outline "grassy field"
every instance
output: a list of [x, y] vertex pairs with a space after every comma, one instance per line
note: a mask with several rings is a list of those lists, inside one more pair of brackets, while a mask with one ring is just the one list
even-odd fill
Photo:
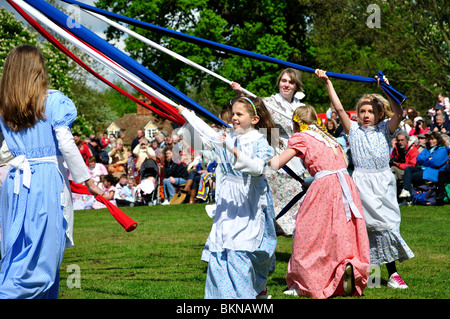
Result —
[[[204, 204], [185, 205], [123, 208], [123, 211], [139, 223], [135, 231], [128, 233], [117, 223], [107, 210], [98, 210], [76, 211], [74, 231], [75, 246], [66, 250], [61, 270], [60, 299], [203, 299], [207, 264], [199, 260], [212, 223], [205, 211]], [[415, 254], [414, 258], [397, 265], [397, 269], [410, 287], [406, 290], [394, 290], [386, 286], [387, 274], [385, 267], [380, 267], [381, 277], [373, 279], [375, 287], [365, 289], [363, 296], [357, 299], [448, 299], [450, 295], [448, 287], [449, 269], [449, 217], [450, 205], [439, 207], [424, 207], [420, 206], [402, 207], [401, 234]], [[285, 276], [292, 245], [292, 238], [278, 237], [276, 271], [269, 276], [268, 289], [273, 299], [298, 299], [282, 294], [286, 287]]]

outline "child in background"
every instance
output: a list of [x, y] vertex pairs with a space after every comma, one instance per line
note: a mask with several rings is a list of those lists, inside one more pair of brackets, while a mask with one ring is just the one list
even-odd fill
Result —
[[128, 182], [128, 178], [126, 174], [121, 174], [119, 181], [115, 186], [115, 191], [114, 198], [118, 207], [126, 206], [130, 206], [128, 202], [123, 202], [125, 196], [124, 195], [122, 189], [126, 186]]
[[[105, 194], [102, 196], [106, 199], [111, 203], [116, 206], [117, 206], [116, 200], [114, 199], [114, 195], [116, 190], [114, 185], [116, 181], [116, 178], [112, 175], [110, 174], [105, 176], [102, 182], [98, 184], [99, 187], [104, 190]], [[98, 201], [95, 201], [92, 207], [92, 208], [97, 209], [106, 208], [106, 206], [102, 203]]]
[[[264, 175], [266, 165], [275, 152], [269, 144], [271, 129], [275, 127], [271, 117], [260, 98], [249, 98], [241, 97], [233, 102], [231, 121], [235, 130], [231, 133], [218, 133], [191, 112], [179, 105], [178, 110], [195, 129], [201, 132], [200, 127], [211, 134], [210, 139], [219, 158], [223, 174], [215, 208], [213, 224], [208, 241], [209, 256], [205, 292], [205, 299], [241, 298], [254, 299], [259, 295], [267, 295], [266, 283], [269, 270], [276, 249], [276, 237], [274, 225], [274, 214], [271, 193]], [[257, 130], [260, 128], [267, 129], [267, 137]]]
[[136, 194], [135, 189], [136, 191], [135, 183], [135, 179], [133, 178], [129, 178], [128, 181], [127, 185], [125, 185], [122, 189], [122, 199], [126, 204], [127, 202], [128, 206], [133, 207], [135, 204], [136, 199], [135, 198]]
[[[379, 94], [365, 94], [358, 102], [356, 107], [358, 122], [353, 122], [347, 117], [332, 84], [325, 71], [316, 70], [316, 74], [325, 82], [328, 92], [337, 111], [349, 141], [353, 162], [355, 169], [352, 176], [359, 192], [365, 216], [370, 245], [370, 254], [371, 264], [379, 265], [386, 264], [389, 276], [388, 287], [404, 289], [408, 287], [396, 270], [395, 260], [403, 261], [415, 256], [400, 235], [400, 225], [401, 217], [397, 197], [396, 180], [389, 167], [390, 156], [389, 152], [390, 142], [402, 119], [402, 108], [389, 97], [389, 102]], [[390, 105], [394, 111], [392, 116], [390, 109]]]
[[3, 134], [8, 148], [14, 158], [8, 162], [10, 169], [2, 186], [0, 205], [1, 252], [0, 271], [0, 299], [49, 298], [57, 298], [59, 287], [59, 272], [65, 248], [73, 246], [73, 209], [69, 181], [63, 158], [76, 183], [85, 183], [92, 195], [104, 195], [103, 191], [96, 186], [74, 141], [70, 128], [77, 115], [76, 107], [71, 100], [58, 91], [48, 89], [48, 76], [43, 55], [39, 49], [30, 45], [21, 45], [12, 50], [6, 58], [0, 85], [0, 130]]
[[299, 155], [314, 180], [308, 190], [296, 216], [293, 244], [292, 255], [289, 261], [286, 279], [289, 288], [284, 294], [310, 296], [317, 298], [326, 298], [337, 295], [361, 295], [367, 283], [370, 262], [368, 237], [361, 204], [356, 186], [346, 170], [347, 166], [346, 157], [341, 146], [332, 135], [327, 132], [325, 128], [320, 126], [320, 120], [312, 106], [307, 105], [296, 109], [293, 118], [294, 134], [290, 137], [286, 150], [277, 157], [272, 158], [270, 162], [272, 169], [277, 170], [282, 167], [294, 157]]

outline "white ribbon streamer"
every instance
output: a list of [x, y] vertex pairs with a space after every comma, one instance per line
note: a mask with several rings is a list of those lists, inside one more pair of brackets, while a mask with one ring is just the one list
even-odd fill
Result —
[[318, 172], [314, 175], [315, 180], [333, 174], [337, 174], [342, 190], [342, 197], [346, 214], [347, 221], [351, 220], [351, 213], [357, 218], [362, 218], [362, 216], [358, 209], [354, 203], [350, 190], [345, 178], [344, 174], [349, 174], [345, 168], [340, 170], [335, 171], [327, 170]]
[[33, 7], [21, 0], [15, 0], [16, 4], [20, 6], [25, 11], [30, 15], [48, 27], [66, 40], [71, 43], [103, 65], [115, 73], [120, 77], [132, 83], [144, 91], [169, 104], [176, 107], [176, 103], [144, 83], [130, 72], [128, 71], [117, 63], [110, 60], [99, 54], [53, 22]]

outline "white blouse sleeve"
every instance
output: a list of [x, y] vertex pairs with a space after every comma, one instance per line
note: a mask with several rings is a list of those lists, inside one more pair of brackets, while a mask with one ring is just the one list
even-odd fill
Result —
[[54, 128], [58, 142], [59, 148], [70, 171], [75, 182], [80, 183], [87, 181], [91, 178], [89, 171], [83, 159], [79, 150], [76, 145], [72, 135], [69, 128], [65, 126], [60, 126]]

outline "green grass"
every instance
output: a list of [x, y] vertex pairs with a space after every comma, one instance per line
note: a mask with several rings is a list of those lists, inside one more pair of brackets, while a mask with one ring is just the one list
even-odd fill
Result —
[[[207, 264], [199, 260], [212, 223], [205, 211], [204, 204], [185, 205], [123, 208], [124, 212], [139, 223], [135, 231], [128, 233], [117, 223], [107, 210], [98, 210], [76, 211], [74, 233], [75, 246], [66, 250], [61, 269], [60, 299], [203, 299]], [[385, 266], [381, 267], [381, 285], [373, 288], [366, 288], [361, 299], [448, 299], [450, 295], [448, 287], [449, 267], [449, 205], [440, 207], [424, 207], [420, 206], [402, 207], [401, 234], [415, 254], [414, 258], [397, 264], [397, 269], [410, 287], [406, 290], [396, 290], [386, 287], [387, 273]], [[278, 237], [276, 271], [269, 276], [268, 288], [273, 299], [297, 299], [293, 297], [282, 295], [286, 287], [285, 276], [292, 245], [292, 238]], [[69, 269], [74, 265], [80, 269], [79, 277]], [[67, 284], [80, 283], [81, 288], [69, 288]]]

